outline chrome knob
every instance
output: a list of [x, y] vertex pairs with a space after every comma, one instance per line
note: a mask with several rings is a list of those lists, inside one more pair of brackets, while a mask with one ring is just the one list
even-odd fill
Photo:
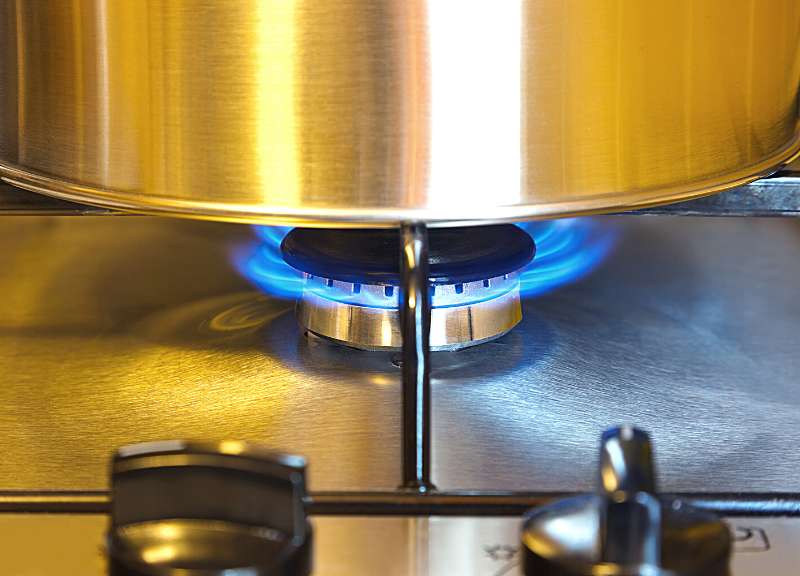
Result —
[[251, 576], [307, 576], [311, 570], [311, 529], [304, 512], [305, 462], [299, 457], [276, 454], [242, 442], [205, 443], [172, 441], [131, 445], [120, 449], [113, 458], [111, 519], [108, 542], [112, 574], [130, 576], [219, 576], [233, 574]]
[[580, 496], [530, 511], [525, 517], [522, 532], [524, 572], [529, 576], [588, 576], [602, 574], [617, 576], [727, 576], [731, 544], [730, 532], [724, 523], [712, 514], [695, 508], [681, 501], [661, 498], [657, 495], [651, 444], [646, 433], [633, 427], [613, 428], [602, 435], [598, 488], [595, 494]]

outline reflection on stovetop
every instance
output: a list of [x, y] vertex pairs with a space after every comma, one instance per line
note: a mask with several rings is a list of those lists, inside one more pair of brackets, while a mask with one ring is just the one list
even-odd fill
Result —
[[[0, 227], [0, 382], [0, 486], [7, 490], [70, 491], [106, 489], [106, 459], [114, 447], [136, 441], [177, 437], [254, 439], [309, 458], [312, 490], [393, 489], [399, 481], [399, 371], [392, 353], [356, 351], [301, 334], [289, 302], [273, 300], [255, 291], [233, 268], [232, 253], [256, 240], [248, 227], [150, 218], [4, 218]], [[439, 489], [591, 490], [598, 434], [611, 424], [633, 423], [652, 432], [663, 491], [799, 491], [800, 412], [798, 343], [800, 264], [800, 227], [795, 221], [620, 217], [621, 242], [605, 265], [584, 281], [525, 303], [523, 323], [504, 338], [475, 348], [433, 354], [434, 435], [433, 476]]]

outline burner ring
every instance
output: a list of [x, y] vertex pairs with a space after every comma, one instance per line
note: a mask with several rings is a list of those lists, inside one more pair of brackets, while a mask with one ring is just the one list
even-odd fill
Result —
[[[392, 350], [401, 348], [399, 301], [399, 239], [396, 230], [340, 230], [294, 229], [284, 239], [281, 247], [286, 263], [304, 272], [303, 294], [297, 305], [298, 319], [303, 327], [317, 336], [363, 350]], [[527, 233], [512, 225], [489, 226], [430, 230], [431, 334], [431, 350], [453, 350], [475, 345], [500, 337], [513, 328], [522, 318], [518, 271], [532, 259], [536, 247]]]
[[[380, 308], [354, 305], [326, 299], [315, 292], [309, 292], [298, 302], [297, 313], [300, 324], [311, 333], [326, 339], [351, 347], [364, 350], [400, 350], [402, 343], [398, 309]], [[430, 348], [434, 351], [457, 350], [491, 341], [504, 335], [520, 322], [522, 315], [519, 292], [516, 288], [489, 300], [458, 306], [432, 308], [431, 314]]]
[[[399, 236], [395, 229], [320, 229], [296, 228], [287, 234], [281, 245], [282, 255], [290, 266], [312, 275], [357, 284], [378, 284], [399, 285]], [[526, 232], [512, 224], [453, 228], [434, 228], [429, 230], [429, 260], [430, 280], [432, 284], [455, 284], [471, 282], [499, 276], [519, 270], [533, 259], [536, 245]]]

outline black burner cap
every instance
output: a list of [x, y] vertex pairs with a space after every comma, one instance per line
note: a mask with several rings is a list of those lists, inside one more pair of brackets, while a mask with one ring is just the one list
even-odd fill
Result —
[[[399, 232], [394, 229], [324, 229], [294, 228], [283, 240], [281, 248], [285, 261], [294, 268], [313, 275], [353, 283], [399, 285]], [[433, 228], [429, 230], [430, 281], [435, 284], [456, 284], [491, 278], [518, 270], [531, 261], [535, 253], [534, 241], [526, 232], [514, 225], [499, 225], [446, 228]]]

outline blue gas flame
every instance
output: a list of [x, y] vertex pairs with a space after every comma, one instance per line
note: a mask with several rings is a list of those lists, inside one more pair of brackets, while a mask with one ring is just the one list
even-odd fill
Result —
[[283, 258], [280, 248], [282, 240], [292, 228], [275, 226], [252, 226], [261, 242], [239, 250], [234, 256], [234, 261], [239, 272], [263, 292], [278, 298], [289, 299], [295, 299], [301, 296], [305, 282], [302, 273], [288, 265]]
[[[618, 235], [617, 227], [601, 218], [574, 218], [549, 221], [525, 223], [518, 225], [534, 238], [537, 248], [535, 260], [520, 272], [520, 292], [525, 297], [536, 297], [585, 277], [600, 265], [614, 248]], [[280, 249], [281, 242], [291, 227], [255, 226], [254, 230], [261, 241], [235, 254], [234, 261], [240, 273], [264, 292], [278, 298], [295, 299], [301, 296], [306, 285], [302, 273], [289, 266], [282, 257]], [[342, 302], [351, 297], [350, 293], [342, 295]]]
[[592, 272], [609, 256], [617, 242], [619, 231], [617, 227], [606, 219], [585, 217], [548, 221], [524, 223], [519, 226], [533, 237], [537, 246], [535, 258], [522, 272], [520, 278], [520, 290], [524, 297], [536, 297], [550, 292], [559, 287], [578, 281]]

